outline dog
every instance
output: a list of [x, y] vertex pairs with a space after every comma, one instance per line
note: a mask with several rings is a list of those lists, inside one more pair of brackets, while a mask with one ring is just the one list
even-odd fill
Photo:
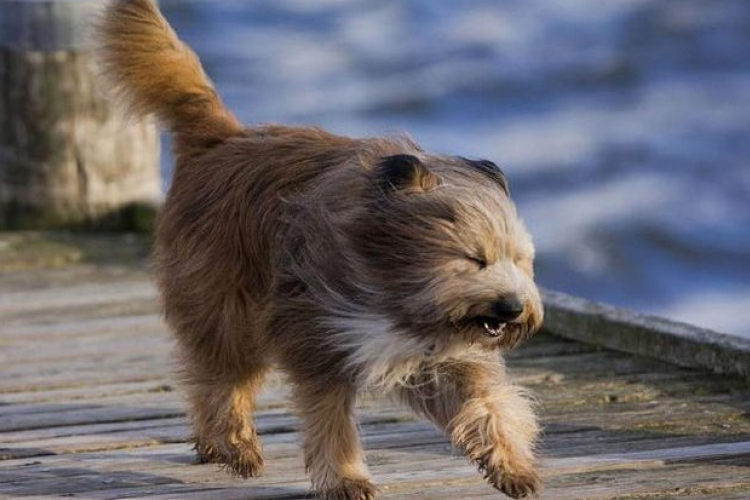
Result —
[[137, 115], [154, 115], [173, 135], [175, 174], [156, 228], [154, 266], [166, 320], [177, 339], [182, 377], [186, 387], [197, 453], [202, 461], [222, 464], [241, 477], [259, 476], [264, 466], [261, 445], [252, 417], [254, 400], [272, 366], [286, 373], [292, 388], [292, 400], [302, 422], [304, 460], [316, 495], [325, 500], [371, 500], [378, 494], [365, 466], [353, 409], [358, 392], [366, 390], [393, 397], [442, 429], [454, 445], [476, 464], [490, 484], [513, 498], [535, 495], [541, 489], [533, 449], [539, 430], [530, 397], [506, 378], [501, 351], [514, 347], [541, 327], [543, 310], [533, 271], [534, 247], [512, 201], [506, 176], [493, 162], [429, 153], [408, 137], [351, 139], [315, 127], [243, 126], [223, 104], [195, 54], [180, 41], [152, 0], [116, 0], [109, 2], [97, 27], [100, 63], [118, 98]]

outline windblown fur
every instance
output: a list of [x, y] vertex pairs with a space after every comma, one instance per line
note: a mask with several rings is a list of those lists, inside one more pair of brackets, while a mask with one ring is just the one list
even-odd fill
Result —
[[114, 83], [120, 100], [138, 114], [154, 114], [175, 136], [176, 171], [156, 232], [155, 267], [166, 318], [177, 339], [199, 456], [247, 477], [263, 472], [262, 448], [251, 417], [254, 398], [271, 366], [285, 371], [293, 385], [293, 400], [303, 421], [305, 462], [317, 495], [327, 500], [373, 499], [376, 493], [365, 466], [352, 412], [358, 391], [368, 389], [395, 396], [446, 431], [452, 442], [479, 466], [491, 484], [514, 497], [530, 496], [540, 488], [532, 453], [538, 427], [528, 398], [507, 380], [499, 352], [520, 343], [540, 327], [543, 311], [533, 277], [534, 246], [513, 205], [505, 176], [492, 162], [427, 153], [407, 138], [351, 139], [318, 129], [277, 126], [242, 127], [221, 102], [194, 53], [179, 40], [151, 0], [111, 0], [99, 26], [100, 56], [105, 75]]
[[107, 78], [121, 94], [121, 99], [135, 114], [154, 114], [174, 133], [177, 140], [185, 147], [195, 146], [208, 147], [242, 131], [243, 127], [223, 105], [194, 52], [179, 40], [172, 29], [151, 0], [112, 1], [99, 22], [99, 62]]

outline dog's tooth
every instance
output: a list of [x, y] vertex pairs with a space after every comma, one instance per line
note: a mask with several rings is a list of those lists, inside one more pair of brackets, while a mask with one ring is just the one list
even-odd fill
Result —
[[490, 322], [485, 321], [484, 323], [483, 321], [483, 326], [487, 334], [492, 337], [497, 337], [500, 333], [499, 329], [491, 327], [489, 323]]

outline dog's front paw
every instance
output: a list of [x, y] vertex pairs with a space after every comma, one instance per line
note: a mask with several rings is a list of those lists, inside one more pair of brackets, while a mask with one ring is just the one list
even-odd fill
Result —
[[321, 500], [374, 500], [378, 492], [377, 488], [368, 479], [343, 479], [336, 485], [330, 488], [320, 490], [316, 492], [316, 496]]
[[541, 480], [535, 470], [531, 469], [525, 470], [521, 472], [512, 472], [499, 468], [485, 471], [485, 476], [491, 485], [506, 495], [515, 499], [532, 497], [538, 495], [541, 489]]

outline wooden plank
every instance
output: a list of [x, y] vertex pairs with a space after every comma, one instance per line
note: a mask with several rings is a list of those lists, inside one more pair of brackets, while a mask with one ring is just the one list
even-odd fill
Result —
[[519, 358], [554, 357], [597, 351], [597, 347], [578, 342], [575, 342], [541, 332], [534, 336], [528, 341], [515, 349], [506, 353], [507, 359], [512, 360]]
[[[162, 339], [145, 338], [142, 343], [131, 349], [131, 342], [118, 340], [106, 345], [92, 343], [84, 347], [77, 353], [75, 349], [59, 355], [41, 353], [30, 358], [29, 363], [24, 363], [20, 357], [15, 362], [7, 363], [0, 372], [5, 378], [0, 385], [0, 399], [4, 392], [19, 392], [10, 387], [29, 385], [27, 383], [37, 380], [59, 382], [64, 379], [50, 380], [50, 376], [56, 376], [65, 372], [74, 378], [77, 373], [100, 373], [104, 375], [113, 370], [125, 375], [139, 375], [139, 365], [149, 361], [153, 362], [158, 361], [160, 366], [154, 366], [149, 371], [150, 375], [168, 376], [174, 371], [171, 365], [173, 348]], [[107, 366], [110, 370], [102, 370], [101, 364]]]
[[576, 457], [568, 457], [552, 462], [553, 468], [558, 471], [564, 471], [570, 468], [574, 470], [587, 469], [606, 469], [610, 465], [620, 465], [624, 464], [633, 465], [639, 462], [679, 463], [689, 461], [703, 461], [726, 457], [741, 457], [750, 456], [750, 441], [727, 443], [715, 443], [696, 446], [689, 446], [673, 448], [662, 448], [644, 451], [637, 451], [615, 454], [604, 454]]
[[750, 491], [748, 480], [748, 468], [729, 468], [708, 464], [686, 465], [679, 464], [665, 467], [648, 467], [640, 469], [619, 469], [548, 477], [545, 497], [560, 500], [578, 500], [584, 498], [588, 500], [640, 499], [667, 498], [674, 500], [681, 500], [684, 496], [691, 495], [695, 498], [723, 498], [723, 495], [731, 495]]
[[60, 321], [71, 321], [98, 318], [108, 318], [147, 314], [156, 312], [158, 308], [156, 298], [145, 297], [128, 301], [99, 302], [94, 304], [84, 304], [73, 307], [65, 307], [45, 309], [35, 312], [31, 311], [2, 315], [5, 325], [28, 324], [36, 324], [41, 325], [54, 324]]
[[686, 324], [645, 315], [547, 290], [543, 295], [545, 307], [545, 330], [556, 335], [615, 350], [663, 360], [679, 365], [721, 374], [735, 375], [750, 380], [750, 339], [720, 333]]
[[93, 387], [99, 384], [128, 383], [161, 380], [169, 375], [169, 368], [162, 356], [143, 356], [125, 363], [108, 365], [109, 370], [103, 373], [101, 363], [106, 363], [106, 360], [101, 360], [97, 363], [86, 362], [72, 363], [66, 366], [54, 366], [40, 373], [32, 370], [22, 368], [4, 371], [0, 380], [0, 393], [13, 393], [87, 386]]
[[62, 309], [113, 303], [115, 302], [126, 303], [139, 300], [154, 300], [157, 295], [155, 288], [151, 283], [140, 280], [122, 281], [116, 283], [84, 284], [63, 289], [53, 288], [39, 290], [23, 291], [4, 293], [0, 299], [0, 314], [7, 318], [16, 315], [27, 314], [43, 311]]
[[169, 359], [172, 349], [172, 342], [163, 335], [155, 335], [151, 333], [136, 333], [129, 337], [125, 337], [119, 334], [103, 334], [92, 339], [78, 338], [69, 342], [63, 341], [48, 341], [42, 342], [40, 348], [34, 349], [34, 342], [5, 350], [8, 361], [4, 363], [4, 371], [17, 368], [26, 369], [43, 369], [50, 368], [55, 369], [61, 365], [80, 363], [92, 364], [100, 361], [125, 360], [144, 355], [159, 355], [163, 359]]
[[166, 377], [139, 382], [123, 382], [101, 383], [94, 386], [74, 387], [44, 390], [35, 390], [28, 392], [0, 393], [0, 400], [2, 405], [21, 404], [68, 403], [108, 397], [124, 396], [146, 392], [160, 392], [174, 390], [171, 377]]
[[0, 339], [5, 345], [14, 346], [19, 343], [34, 341], [65, 340], [96, 337], [103, 334], [157, 332], [167, 332], [159, 314], [146, 314], [144, 315], [133, 315], [122, 317], [110, 317], [72, 321], [60, 320], [50, 324], [23, 323], [15, 325], [4, 325]]
[[[0, 406], [0, 418], [21, 417], [25, 415], [56, 414], [62, 411], [79, 411], [85, 409], [102, 409], [116, 407], [156, 407], [160, 406], [177, 407], [183, 407], [183, 396], [173, 389], [165, 390], [156, 385], [154, 392], [145, 392], [115, 396], [107, 396], [92, 400], [83, 400], [71, 404], [49, 403], [16, 404]], [[278, 402], [278, 397], [273, 400]]]
[[[36, 392], [1, 395], [0, 415], [48, 413], [53, 413], [68, 409], [74, 409], [78, 407], [139, 406], [155, 406], [160, 404], [175, 405], [182, 405], [183, 395], [167, 377], [153, 381], [107, 385], [102, 387], [96, 386], [48, 391], [41, 400], [27, 402], [27, 396], [33, 396]], [[276, 380], [270, 380], [258, 396], [257, 407], [263, 409], [285, 405], [290, 388]], [[12, 404], [12, 397], [18, 395], [24, 396]], [[368, 402], [364, 399], [363, 404]]]
[[60, 410], [54, 414], [44, 413], [18, 416], [14, 415], [5, 416], [0, 424], [0, 432], [23, 430], [27, 430], [57, 426], [79, 425], [85, 423], [102, 423], [123, 421], [144, 420], [182, 416], [184, 412], [181, 407], [157, 405], [153, 407], [121, 407], [89, 408], [66, 410]]
[[565, 373], [568, 377], [572, 375], [582, 379], [596, 377], [604, 375], [611, 377], [649, 372], [659, 372], [672, 371], [672, 367], [666, 367], [658, 361], [650, 360], [641, 360], [635, 364], [629, 357], [610, 351], [588, 352], [563, 356], [538, 357], [528, 358], [518, 358], [513, 360], [513, 371], [521, 371], [526, 368], [536, 372]]
[[38, 429], [11, 431], [0, 433], [0, 449], [9, 450], [8, 445], [16, 445], [28, 448], [36, 441], [43, 441], [50, 443], [59, 438], [95, 435], [106, 441], [108, 435], [115, 433], [123, 433], [134, 430], [148, 433], [150, 428], [169, 428], [182, 429], [188, 425], [188, 420], [184, 416], [180, 417], [133, 421], [85, 424], [57, 427], [50, 427]]
[[[144, 257], [147, 243], [143, 238], [126, 234], [91, 234], [50, 231], [44, 232], [25, 231], [17, 233], [0, 233], [1, 241], [6, 244], [21, 240], [22, 250], [30, 245], [33, 250], [41, 242], [45, 250], [36, 251], [44, 256], [49, 241], [62, 241], [69, 246], [68, 251], [84, 253], [84, 260], [71, 262], [60, 267], [56, 261], [43, 260], [37, 263], [33, 259], [16, 269], [3, 269], [0, 279], [0, 289], [2, 293], [30, 292], [53, 289], [68, 289], [83, 285], [117, 283], [122, 281], [147, 283], [152, 282]], [[51, 257], [57, 255], [58, 251], [53, 251]], [[8, 256], [6, 248], [3, 258]]]

